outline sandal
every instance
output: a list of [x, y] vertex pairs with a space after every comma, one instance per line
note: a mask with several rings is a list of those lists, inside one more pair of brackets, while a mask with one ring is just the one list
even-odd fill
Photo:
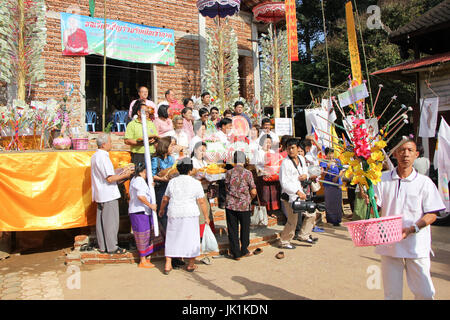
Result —
[[263, 252], [264, 251], [260, 248], [258, 248], [254, 250], [253, 254], [256, 255], [257, 255]]
[[169, 275], [169, 273], [174, 269], [172, 268], [168, 270], [165, 269], [164, 272], [165, 275]]
[[197, 268], [198, 270], [198, 266], [197, 265], [193, 265], [192, 268], [189, 268], [189, 266], [185, 269], [189, 272], [194, 272]]
[[155, 265], [149, 262], [147, 263], [139, 263], [138, 267], [141, 268], [154, 268], [155, 266]]
[[212, 263], [209, 257], [205, 257], [199, 261], [201, 261], [201, 262], [207, 265], [211, 265]]
[[118, 246], [116, 250], [112, 252], [107, 252], [110, 254], [124, 254], [128, 251], [127, 250], [119, 247]]
[[284, 257], [284, 252], [283, 251], [279, 251], [281, 252], [277, 253], [275, 257], [278, 259], [283, 259]]

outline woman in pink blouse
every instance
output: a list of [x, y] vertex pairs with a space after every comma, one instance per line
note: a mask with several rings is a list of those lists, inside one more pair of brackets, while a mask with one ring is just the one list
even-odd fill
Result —
[[172, 134], [174, 129], [172, 120], [169, 118], [168, 114], [168, 110], [169, 106], [167, 105], [160, 105], [158, 109], [158, 118], [154, 119], [154, 123], [158, 131], [158, 136], [163, 137]]
[[[230, 247], [230, 252], [235, 260], [240, 260], [241, 257], [248, 257], [254, 254], [248, 251], [249, 242], [251, 207], [251, 200], [256, 197], [257, 193], [255, 184], [253, 178], [252, 173], [243, 167], [246, 161], [245, 153], [241, 151], [235, 151], [233, 158], [235, 165], [233, 169], [227, 171], [225, 182], [227, 194], [226, 197], [226, 217]], [[240, 235], [240, 240], [238, 235], [239, 223], [241, 228]], [[239, 246], [239, 239], [241, 243]]]
[[188, 135], [189, 141], [190, 143], [191, 139], [195, 136], [193, 129], [193, 122], [192, 109], [188, 107], [186, 107], [182, 110], [181, 114], [183, 118], [183, 129], [186, 133]]

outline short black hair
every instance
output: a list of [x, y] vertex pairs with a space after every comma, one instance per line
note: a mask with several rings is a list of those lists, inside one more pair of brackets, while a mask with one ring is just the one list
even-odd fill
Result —
[[200, 108], [199, 111], [199, 115], [201, 118], [204, 114], [208, 113], [209, 115], [209, 113], [208, 109], [203, 107], [204, 108]]
[[224, 118], [222, 119], [221, 119], [218, 125], [219, 129], [220, 128], [225, 125], [232, 123], [232, 120], [228, 118]]
[[169, 95], [172, 90], [173, 89], [169, 89], [165, 92], [165, 96]]
[[207, 95], [211, 95], [210, 94], [209, 92], [204, 92], [201, 94], [201, 98], [203, 98]]
[[194, 157], [195, 153], [195, 152], [199, 147], [203, 146], [207, 147], [207, 144], [205, 142], [201, 141], [200, 141], [196, 143], [191, 154], [191, 158]]
[[307, 139], [306, 138], [303, 142], [304, 147], [312, 147], [312, 143], [311, 140]]
[[419, 157], [423, 157], [424, 153], [424, 149], [422, 145], [417, 145], [416, 143], [416, 148], [419, 153]]
[[244, 108], [244, 103], [241, 101], [236, 101], [234, 105], [234, 109], [235, 108], [239, 105], [243, 106]]
[[291, 147], [289, 146], [296, 145], [298, 148], [299, 144], [299, 140], [295, 138], [291, 137], [293, 138], [289, 138], [286, 142], [286, 148]]
[[168, 112], [168, 110], [169, 106], [164, 104], [162, 105], [160, 105], [157, 112], [158, 116], [159, 117], [168, 119], [167, 118], [169, 117]]
[[145, 162], [139, 162], [135, 167], [134, 173], [134, 177], [136, 177], [140, 175], [140, 173], [146, 169], [146, 165]]
[[216, 107], [214, 106], [210, 108], [210, 113], [214, 110], [218, 112], [219, 112], [219, 109]]
[[183, 104], [185, 108], [189, 102], [190, 101], [194, 102], [192, 101], [194, 100], [190, 98], [186, 98], [183, 100]]
[[140, 111], [142, 105], [146, 105], [145, 101], [141, 99], [137, 99], [133, 105], [132, 110], [132, 117], [134, 117], [134, 115], [137, 115], [137, 112]]
[[225, 111], [224, 109], [223, 115], [224, 117], [228, 114], [232, 115], [233, 113], [231, 110], [227, 109]]
[[179, 159], [177, 165], [177, 169], [180, 175], [186, 175], [191, 171], [193, 170], [192, 158], [186, 157], [185, 158]]
[[182, 115], [186, 114], [189, 110], [192, 111], [192, 108], [188, 107], [186, 107], [182, 109], [181, 113]]
[[262, 126], [266, 123], [271, 123], [271, 122], [269, 118], [264, 118], [263, 120], [262, 118], [261, 125]]

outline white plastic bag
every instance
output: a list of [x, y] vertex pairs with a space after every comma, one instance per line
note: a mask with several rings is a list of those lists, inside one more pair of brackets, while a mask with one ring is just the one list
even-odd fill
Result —
[[219, 250], [217, 241], [209, 225], [207, 224], [206, 223], [204, 230], [203, 236], [201, 244], [201, 249], [202, 253], [214, 252], [218, 252]]
[[268, 224], [268, 219], [267, 210], [265, 206], [255, 206], [251, 218], [251, 222], [250, 220], [251, 225], [260, 225], [267, 226]]

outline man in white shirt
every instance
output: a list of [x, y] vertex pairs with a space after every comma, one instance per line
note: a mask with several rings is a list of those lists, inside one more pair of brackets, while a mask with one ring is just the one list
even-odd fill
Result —
[[307, 164], [317, 166], [319, 165], [318, 154], [321, 147], [317, 142], [312, 136], [306, 136], [305, 138], [304, 145], [306, 154], [305, 157]]
[[133, 170], [125, 169], [121, 174], [116, 175], [108, 153], [112, 149], [111, 137], [106, 134], [100, 134], [97, 140], [98, 149], [91, 159], [91, 172], [92, 200], [97, 203], [97, 213], [96, 228], [97, 240], [100, 252], [116, 253], [123, 254], [127, 251], [117, 246], [117, 241], [119, 226], [119, 211], [118, 200], [121, 196], [116, 182], [129, 178]]
[[413, 167], [414, 160], [418, 157], [415, 141], [407, 140], [394, 151], [394, 156], [399, 164], [397, 168], [382, 175], [381, 180], [375, 187], [376, 201], [382, 212], [380, 216], [388, 216], [401, 215], [403, 220], [403, 240], [392, 244], [382, 245], [377, 246], [375, 252], [381, 255], [381, 262], [385, 300], [402, 299], [403, 283], [403, 272], [405, 268], [409, 288], [414, 294], [416, 299], [434, 299], [435, 290], [431, 279], [430, 270], [431, 235], [430, 225], [436, 220], [436, 214], [445, 208], [437, 189], [431, 179], [417, 172]]
[[260, 139], [263, 135], [268, 134], [271, 136], [273, 144], [272, 149], [273, 147], [273, 150], [277, 151], [279, 147], [279, 143], [280, 141], [279, 137], [275, 132], [271, 131], [271, 123], [269, 118], [263, 118], [261, 122], [261, 132], [259, 137]]
[[302, 187], [301, 182], [307, 180], [309, 176], [306, 164], [304, 158], [299, 156], [298, 146], [299, 140], [291, 137], [286, 143], [286, 148], [288, 155], [283, 161], [280, 168], [279, 177], [282, 193], [282, 201], [287, 213], [287, 221], [285, 226], [280, 235], [280, 243], [282, 248], [287, 249], [296, 249], [290, 243], [294, 237], [299, 213], [293, 213], [292, 204], [298, 197], [302, 200], [306, 200], [306, 194]]
[[157, 113], [157, 109], [156, 104], [152, 101], [147, 99], [148, 97], [148, 88], [144, 87], [146, 86], [140, 86], [138, 90], [139, 99], [134, 100], [130, 103], [129, 112], [129, 118], [132, 118], [132, 110], [134, 103], [138, 100], [145, 100], [146, 102], [146, 106], [152, 107], [154, 110], [154, 114], [155, 118], [158, 117]]

